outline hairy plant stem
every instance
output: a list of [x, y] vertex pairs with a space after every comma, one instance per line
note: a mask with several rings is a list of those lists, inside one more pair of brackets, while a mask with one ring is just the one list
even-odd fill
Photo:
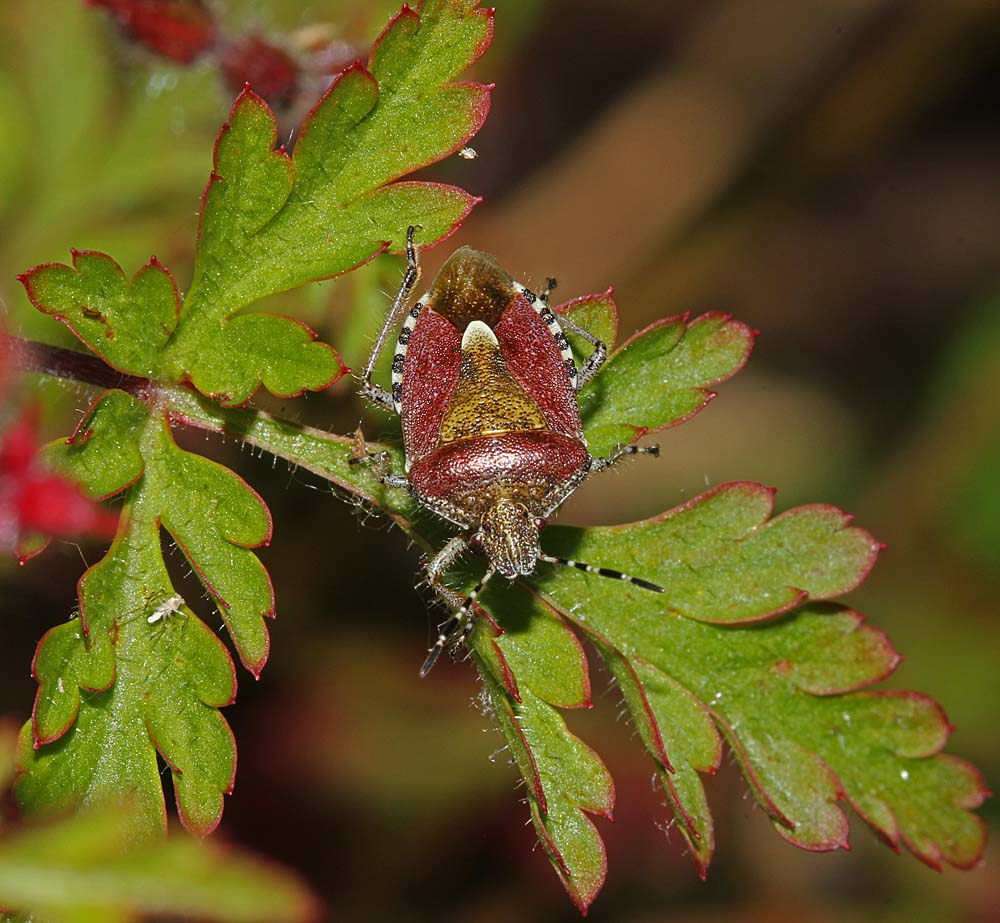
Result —
[[[0, 361], [20, 370], [75, 381], [102, 389], [122, 390], [163, 411], [172, 423], [234, 436], [242, 441], [313, 473], [345, 492], [383, 510], [413, 536], [413, 501], [406, 492], [385, 489], [365, 466], [350, 466], [349, 461], [353, 445], [352, 438], [339, 436], [252, 408], [226, 408], [184, 385], [161, 383], [115, 371], [99, 358], [69, 349], [0, 333]], [[401, 470], [402, 462], [395, 446], [371, 443], [373, 451], [387, 450], [397, 457], [396, 464]]]

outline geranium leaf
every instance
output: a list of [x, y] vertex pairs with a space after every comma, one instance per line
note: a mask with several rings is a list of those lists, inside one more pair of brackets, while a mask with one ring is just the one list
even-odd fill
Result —
[[[603, 885], [607, 866], [605, 848], [587, 813], [598, 814], [610, 818], [614, 807], [614, 788], [606, 768], [594, 752], [568, 731], [558, 711], [524, 686], [519, 686], [516, 699], [507, 688], [502, 674], [496, 672], [496, 652], [488, 631], [476, 630], [470, 641], [497, 719], [506, 738], [513, 759], [525, 781], [531, 817], [545, 852], [572, 900], [582, 911], [588, 907]], [[505, 664], [503, 673], [509, 675], [509, 669]]]
[[677, 425], [701, 411], [715, 395], [710, 389], [738, 372], [747, 361], [753, 346], [754, 334], [747, 326], [723, 314], [706, 314], [691, 321], [686, 315], [656, 322], [633, 336], [611, 355], [602, 371], [585, 387], [580, 396], [580, 407], [591, 452], [596, 455], [606, 455], [619, 445], [634, 441], [646, 433]]
[[[719, 768], [724, 738], [743, 767], [753, 792], [783, 838], [814, 851], [847, 845], [846, 801], [891, 845], [905, 844], [927, 864], [975, 865], [982, 853], [985, 828], [972, 812], [986, 796], [982, 779], [970, 765], [940, 752], [950, 729], [939, 708], [919, 694], [863, 691], [891, 673], [899, 659], [884, 635], [851, 611], [826, 601], [854, 589], [872, 567], [880, 544], [833, 506], [809, 505], [772, 517], [774, 491], [755, 483], [733, 483], [716, 488], [670, 512], [630, 525], [588, 529], [548, 528], [541, 537], [545, 551], [635, 575], [662, 585], [662, 594], [575, 569], [541, 566], [531, 579], [540, 597], [494, 581], [476, 602], [481, 617], [468, 641], [516, 765], [526, 781], [530, 809], [541, 842], [572, 899], [584, 909], [596, 894], [604, 875], [604, 846], [587, 814], [611, 810], [611, 785], [592, 751], [567, 732], [554, 707], [585, 705], [586, 663], [567, 642], [555, 612], [587, 637], [612, 671], [663, 787], [666, 803], [703, 876], [713, 858], [715, 827], [700, 776]], [[348, 465], [353, 442], [245, 412], [213, 409], [194, 396], [177, 394], [177, 413], [196, 425], [229, 430], [381, 505], [428, 548], [441, 542], [408, 493], [382, 488], [371, 473]], [[673, 365], [659, 416], [639, 422], [659, 426], [675, 422], [704, 404], [703, 386], [741, 363], [752, 339], [747, 330], [720, 317], [692, 323], [670, 322], [650, 328], [653, 347], [644, 364], [655, 368], [665, 355]], [[645, 369], [614, 360], [594, 380], [606, 426], [635, 429], [629, 418], [631, 380]], [[613, 333], [612, 305], [605, 294], [568, 306], [569, 316], [588, 310], [593, 324]], [[470, 587], [476, 575], [470, 570], [456, 575], [456, 585]], [[397, 447], [368, 446], [388, 451], [401, 471]], [[668, 332], [675, 346], [655, 345]], [[679, 348], [693, 329], [689, 351]], [[590, 351], [577, 337], [581, 356]]]
[[[303, 124], [292, 155], [277, 149], [277, 122], [265, 102], [248, 89], [238, 99], [217, 143], [213, 174], [204, 197], [194, 278], [168, 356], [174, 379], [187, 374], [198, 389], [231, 404], [244, 403], [261, 377], [268, 388], [266, 340], [240, 334], [230, 316], [262, 297], [314, 280], [338, 275], [366, 261], [386, 248], [399, 248], [410, 225], [420, 225], [420, 244], [430, 244], [451, 232], [477, 201], [459, 188], [395, 180], [458, 149], [478, 130], [488, 111], [489, 89], [479, 84], [453, 82], [455, 77], [482, 54], [492, 37], [492, 14], [467, 1], [427, 0], [419, 14], [404, 7], [373, 47], [367, 68], [357, 64], [340, 74]], [[321, 345], [300, 340], [292, 350], [293, 332], [276, 333], [279, 318], [269, 320], [270, 332], [288, 345], [283, 360], [298, 373], [273, 384], [280, 393], [327, 384], [338, 373]], [[230, 361], [220, 366], [219, 353]]]
[[176, 325], [180, 304], [176, 286], [170, 273], [153, 258], [130, 279], [116, 262], [107, 255], [91, 251], [72, 251], [73, 267], [53, 263], [37, 267], [18, 277], [32, 302], [38, 309], [65, 323], [79, 339], [118, 370], [144, 377], [153, 377], [159, 373], [161, 352]]
[[[659, 517], [630, 525], [579, 530], [553, 528], [546, 533], [546, 548], [552, 553], [584, 561], [597, 561], [657, 583], [666, 591], [658, 599], [662, 607], [702, 621], [725, 623], [757, 621], [782, 613], [809, 598], [826, 599], [847, 592], [863, 580], [874, 563], [880, 545], [868, 533], [849, 525], [850, 519], [833, 507], [818, 505], [798, 508], [770, 520], [774, 492], [758, 484], [744, 482], [722, 485]], [[543, 577], [543, 586], [566, 579], [566, 574], [550, 571]]]
[[238, 477], [215, 463], [178, 449], [162, 417], [123, 392], [109, 392], [98, 401], [70, 441], [50, 446], [50, 456], [63, 470], [88, 479], [95, 493], [128, 485], [119, 534], [106, 557], [86, 573], [80, 584], [81, 618], [49, 632], [42, 640], [33, 666], [39, 685], [33, 719], [21, 738], [18, 792], [21, 803], [41, 811], [88, 803], [124, 793], [134, 799], [138, 816], [149, 830], [164, 823], [163, 791], [156, 758], [158, 752], [172, 771], [180, 817], [189, 828], [204, 833], [214, 828], [222, 813], [222, 795], [232, 789], [236, 743], [218, 708], [232, 702], [237, 687], [231, 660], [223, 645], [176, 593], [162, 558], [160, 530], [165, 528], [185, 553], [227, 624], [247, 668], [258, 674], [266, 659], [268, 643], [262, 617], [273, 614], [273, 595], [266, 574], [250, 548], [269, 539], [271, 522], [259, 498]]

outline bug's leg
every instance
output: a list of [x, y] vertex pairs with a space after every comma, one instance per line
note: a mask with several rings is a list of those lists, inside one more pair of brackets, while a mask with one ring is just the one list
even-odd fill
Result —
[[409, 487], [408, 477], [393, 474], [392, 467], [392, 459], [389, 451], [369, 452], [363, 433], [360, 426], [355, 430], [351, 455], [348, 459], [348, 464], [352, 466], [363, 464], [369, 465], [375, 475], [382, 484], [391, 488]]
[[540, 291], [537, 297], [544, 303], [547, 304], [550, 296], [557, 286], [558, 285], [557, 280], [553, 277], [548, 277], [546, 280], [546, 285], [544, 289]]
[[[471, 610], [472, 604], [483, 588], [495, 572], [489, 567], [482, 577], [461, 603], [454, 615], [440, 627], [438, 637], [429, 652], [420, 670], [420, 677], [425, 678], [437, 661], [441, 653], [450, 642], [467, 636], [473, 625]], [[446, 598], [450, 598], [454, 591], [448, 591]]]
[[576, 334], [594, 346], [594, 350], [585, 361], [577, 374], [576, 383], [576, 390], [580, 391], [584, 386], [603, 365], [607, 358], [607, 345], [587, 330], [561, 314], [558, 319], [562, 329]]
[[418, 226], [410, 226], [407, 231], [406, 244], [407, 267], [399, 290], [384, 324], [376, 340], [362, 376], [361, 393], [376, 404], [391, 411], [399, 412], [399, 403], [394, 382], [393, 394], [371, 381], [373, 372], [390, 333], [395, 327], [406, 308], [407, 303], [420, 275], [420, 271], [413, 239]]
[[603, 458], [591, 458], [588, 473], [596, 473], [611, 467], [623, 457], [638, 454], [648, 454], [658, 458], [659, 452], [659, 446], [654, 444], [649, 446], [640, 446], [628, 445], [617, 448], [610, 456]]
[[437, 595], [453, 608], [453, 615], [440, 626], [438, 637], [429, 651], [420, 671], [420, 678], [425, 677], [434, 666], [443, 650], [454, 640], [461, 636], [465, 636], [471, 628], [473, 622], [471, 615], [473, 602], [494, 573], [490, 566], [480, 580], [466, 597], [444, 585], [442, 578], [447, 569], [469, 548], [468, 540], [463, 536], [454, 536], [426, 566], [428, 582]]
[[641, 588], [660, 593], [665, 593], [664, 588], [657, 584], [627, 574], [618, 570], [595, 566], [569, 559], [543, 554], [539, 558], [546, 562], [574, 568], [589, 573], [630, 583]]

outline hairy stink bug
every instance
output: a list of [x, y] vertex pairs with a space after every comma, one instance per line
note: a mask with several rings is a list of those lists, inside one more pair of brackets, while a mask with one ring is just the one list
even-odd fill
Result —
[[[428, 292], [407, 309], [419, 273], [412, 226], [407, 234], [407, 273], [373, 349], [362, 378], [362, 395], [402, 418], [406, 474], [393, 474], [388, 453], [363, 453], [351, 463], [368, 462], [384, 485], [408, 489], [423, 506], [465, 530], [447, 542], [426, 567], [430, 585], [455, 611], [443, 626], [420, 671], [425, 677], [446, 645], [471, 627], [472, 602], [495, 572], [508, 579], [531, 574], [539, 561], [569, 566], [663, 593], [660, 586], [620, 572], [544, 554], [538, 537], [548, 518], [588, 476], [633, 453], [658, 454], [658, 447], [623, 446], [607, 458], [591, 457], [583, 434], [577, 393], [606, 360], [606, 345], [570, 320], [557, 317], [547, 304], [555, 279], [538, 296], [513, 280], [490, 255], [463, 246], [444, 265]], [[483, 552], [489, 562], [485, 574], [466, 597], [446, 587], [441, 578], [454, 561], [470, 548]], [[391, 393], [372, 382], [373, 370], [390, 334], [405, 314], [393, 359]], [[578, 371], [563, 327], [591, 343], [594, 350]]]

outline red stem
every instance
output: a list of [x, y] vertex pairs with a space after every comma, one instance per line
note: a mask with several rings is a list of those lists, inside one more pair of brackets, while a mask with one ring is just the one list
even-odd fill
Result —
[[110, 367], [98, 357], [66, 348], [13, 336], [0, 332], [0, 365], [11, 363], [13, 367], [25, 372], [35, 372], [78, 381], [96, 386], [103, 389], [118, 389], [134, 394], [139, 394], [149, 387], [149, 380], [120, 372]]

